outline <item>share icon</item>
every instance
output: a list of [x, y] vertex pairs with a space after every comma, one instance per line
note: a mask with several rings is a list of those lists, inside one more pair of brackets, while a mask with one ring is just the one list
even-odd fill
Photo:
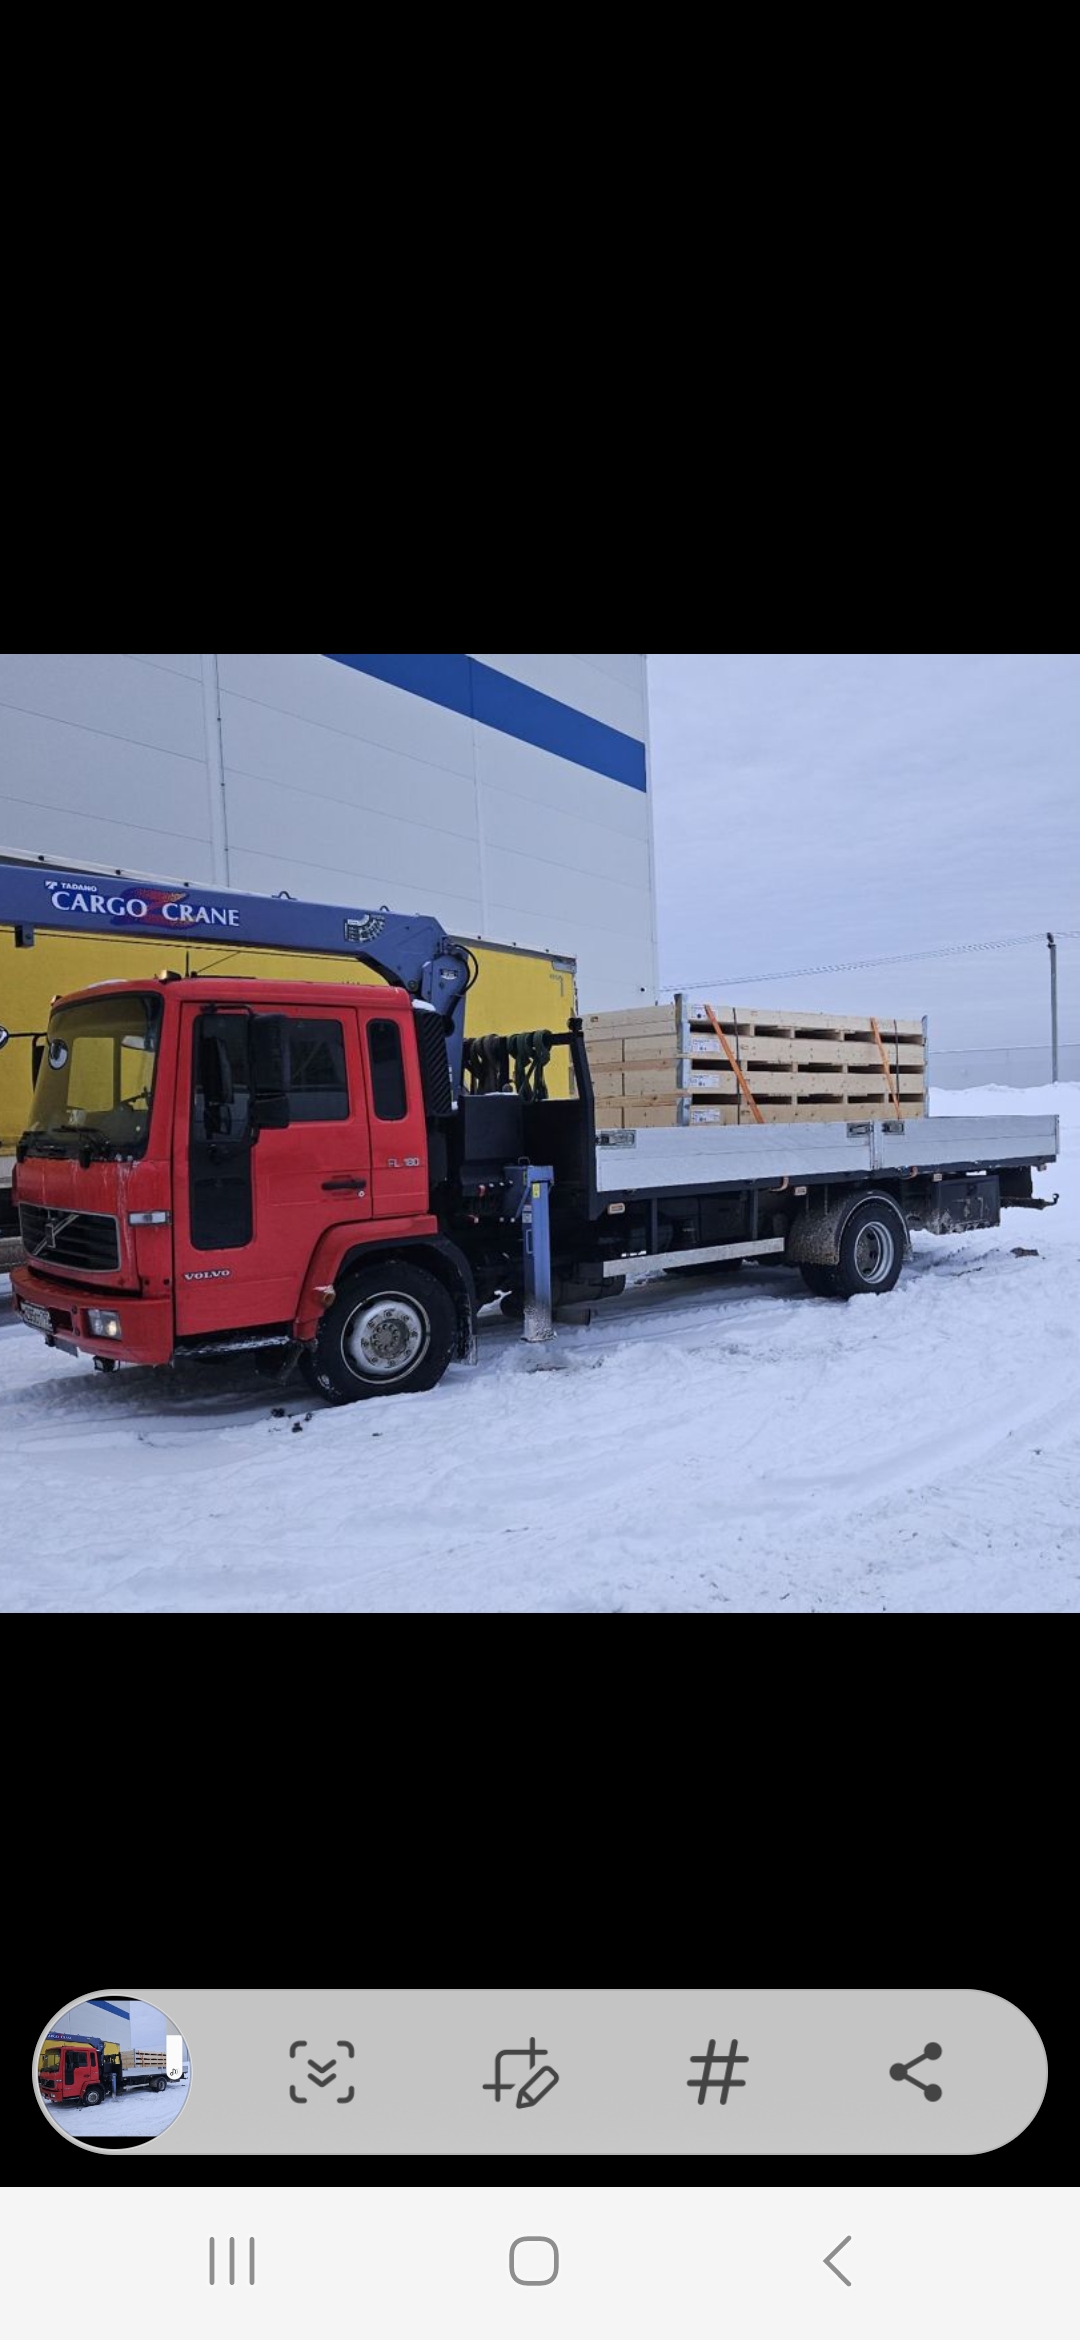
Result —
[[926, 2060], [937, 2061], [944, 2052], [938, 2043], [928, 2043], [920, 2055], [907, 2064], [897, 2063], [890, 2068], [890, 2077], [896, 2081], [911, 2080], [911, 2084], [923, 2090], [927, 2102], [933, 2103], [941, 2100], [943, 2091], [940, 2086], [911, 2079], [915, 2067]]

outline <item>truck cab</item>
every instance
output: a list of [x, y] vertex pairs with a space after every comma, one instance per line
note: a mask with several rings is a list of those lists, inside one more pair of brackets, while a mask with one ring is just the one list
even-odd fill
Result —
[[58, 2039], [48, 2041], [39, 2055], [39, 2088], [44, 2101], [52, 2103], [74, 2102], [95, 2106], [110, 2092], [112, 2072], [121, 2070], [120, 2050], [117, 2044], [88, 2039], [80, 2040]]
[[89, 1353], [101, 1363], [162, 1364], [180, 1356], [312, 1343], [343, 1266], [378, 1248], [417, 1265], [436, 1287], [375, 1312], [356, 1335], [372, 1387], [388, 1389], [426, 1355], [443, 1365], [471, 1331], [459, 1272], [450, 1273], [432, 1206], [427, 1115], [451, 1107], [443, 1018], [399, 989], [366, 985], [250, 983], [162, 977], [152, 983], [101, 985], [55, 1005], [16, 1168], [16, 1194], [26, 1261], [13, 1277], [23, 1317], [58, 1347]]

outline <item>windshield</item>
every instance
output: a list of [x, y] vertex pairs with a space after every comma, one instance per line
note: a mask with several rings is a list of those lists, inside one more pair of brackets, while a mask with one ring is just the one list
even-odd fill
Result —
[[58, 2049], [51, 2049], [43, 2052], [40, 2059], [40, 2069], [47, 2071], [58, 2071], [60, 2061], [60, 2054]]
[[33, 1096], [26, 1137], [89, 1143], [130, 1154], [146, 1149], [162, 1006], [159, 996], [122, 993], [58, 1008], [51, 1018]]

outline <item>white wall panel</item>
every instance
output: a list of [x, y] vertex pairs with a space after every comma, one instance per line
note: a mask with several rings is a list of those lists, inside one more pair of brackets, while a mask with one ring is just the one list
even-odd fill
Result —
[[584, 1010], [592, 1012], [642, 1004], [654, 996], [650, 964], [637, 939], [590, 929], [584, 932], [571, 913], [558, 914], [550, 910], [536, 915], [502, 904], [497, 911], [500, 934], [519, 947], [561, 953], [577, 960], [579, 1001]]
[[[222, 697], [222, 744], [227, 768], [290, 787], [307, 800], [328, 797], [355, 808], [361, 834], [364, 813], [392, 813], [400, 822], [476, 838], [477, 822], [476, 787], [471, 769], [467, 775], [302, 718], [229, 692]], [[266, 818], [273, 825], [275, 800], [267, 795]]]
[[644, 694], [645, 654], [610, 655], [602, 654], [581, 654], [585, 663], [599, 668], [627, 687], [640, 695]]
[[205, 765], [66, 722], [58, 722], [0, 705], [0, 847], [9, 842], [5, 810], [10, 803], [37, 806], [96, 820], [119, 835], [129, 829], [132, 836], [157, 835], [166, 839], [209, 840], [209, 813]]
[[643, 690], [640, 675], [633, 687], [575, 655], [519, 654], [469, 654], [519, 681], [595, 719], [640, 740], [644, 738]]
[[365, 811], [358, 815], [354, 808], [323, 796], [313, 800], [305, 791], [268, 785], [227, 769], [226, 794], [230, 850], [264, 850], [270, 842], [278, 859], [316, 857], [331, 870], [357, 866], [363, 853], [362, 867], [381, 872], [383, 886], [396, 892], [403, 887], [422, 894], [424, 888], [442, 886], [457, 896], [479, 895], [479, 853], [474, 840]]
[[121, 655], [67, 655], [5, 654], [0, 657], [0, 704], [82, 726], [111, 736], [201, 758], [204, 754], [202, 687], [172, 671]]
[[142, 658], [142, 663], [171, 669], [184, 675], [201, 681], [202, 671], [201, 654], [127, 654]]
[[89, 812], [62, 810], [36, 802], [22, 803], [0, 796], [0, 839], [3, 851], [42, 858], [55, 867], [116, 869], [178, 881], [211, 882], [215, 877], [210, 843], [163, 837], [160, 832], [141, 831], [99, 818]]
[[556, 915], [571, 917], [579, 934], [594, 928], [648, 940], [650, 898], [643, 889], [556, 864], [538, 861], [534, 855], [489, 847], [486, 855], [489, 904], [533, 911], [549, 907]]
[[650, 880], [649, 838], [630, 836], [621, 829], [560, 815], [557, 821], [546, 821], [533, 800], [495, 788], [484, 788], [482, 798], [482, 816], [486, 847], [503, 847], [534, 858], [540, 865], [557, 865], [638, 887], [647, 898]]
[[648, 800], [644, 792], [614, 781], [607, 776], [572, 764], [546, 750], [478, 725], [476, 729], [476, 769], [481, 788], [508, 791], [531, 802], [537, 822], [553, 816], [556, 821], [579, 818], [630, 838], [648, 840], [650, 832]]
[[224, 721], [229, 691], [345, 732], [431, 764], [466, 773], [472, 773], [471, 723], [466, 717], [319, 655], [218, 655]]
[[[281, 859], [271, 852], [239, 848], [231, 858], [231, 883], [236, 889], [268, 894], [284, 890], [301, 899], [334, 903], [364, 909], [381, 907], [389, 892], [381, 872], [330, 866], [317, 860]], [[389, 906], [405, 913], [412, 911], [440, 918], [449, 931], [472, 934], [482, 933], [479, 896], [457, 896], [441, 888], [401, 886], [393, 889], [394, 897]]]

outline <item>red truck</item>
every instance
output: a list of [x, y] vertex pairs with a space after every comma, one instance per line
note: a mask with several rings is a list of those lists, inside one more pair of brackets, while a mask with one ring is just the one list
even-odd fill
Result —
[[123, 2069], [119, 2046], [85, 2034], [71, 2035], [56, 2031], [50, 2032], [39, 2056], [39, 2089], [45, 2103], [70, 2103], [95, 2106], [112, 2093], [114, 2076], [118, 2095], [143, 2086], [160, 2094], [168, 2083], [164, 2072], [151, 2068]]
[[[747, 1259], [792, 1266], [816, 1296], [888, 1293], [900, 1276], [914, 1227], [945, 1233], [998, 1224], [1002, 1207], [1036, 1207], [1031, 1174], [1058, 1150], [1054, 1117], [789, 1124], [597, 1132], [582, 1033], [519, 1035], [480, 1050], [471, 1093], [462, 1085], [461, 989], [443, 1013], [430, 993], [441, 965], [456, 985], [460, 966], [437, 955], [426, 960], [416, 988], [181, 978], [101, 985], [53, 1006], [27, 1128], [17, 1146], [17, 1205], [26, 1261], [12, 1276], [22, 1318], [56, 1348], [89, 1354], [102, 1369], [276, 1349], [331, 1401], [433, 1388], [452, 1358], [471, 1354], [478, 1308], [500, 1295], [534, 1340], [550, 1337], [552, 1307], [618, 1292], [630, 1268], [724, 1268]], [[571, 1048], [578, 1095], [547, 1099], [541, 1069], [551, 1045]]]

